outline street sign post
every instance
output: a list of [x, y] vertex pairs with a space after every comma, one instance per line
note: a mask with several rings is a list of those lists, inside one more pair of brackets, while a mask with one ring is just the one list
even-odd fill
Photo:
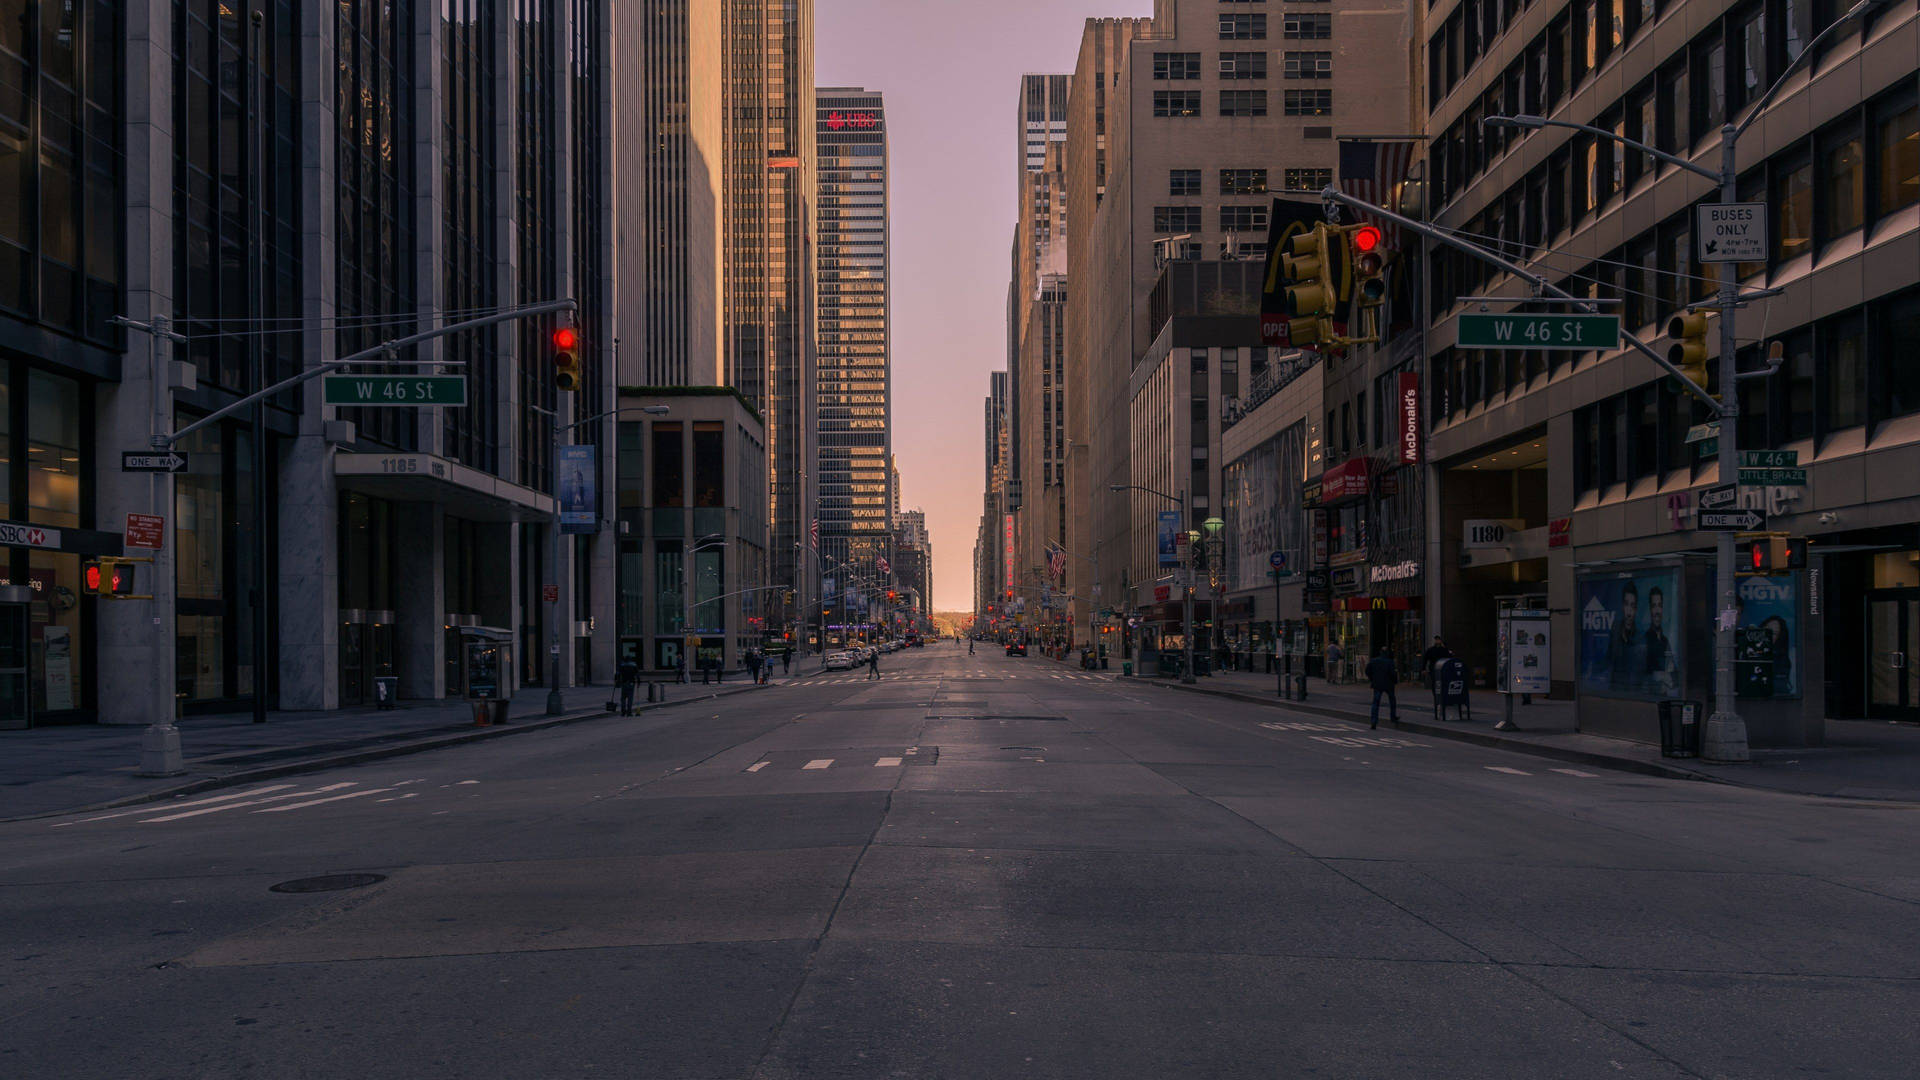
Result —
[[132, 452], [122, 452], [122, 472], [133, 472], [181, 473], [187, 470], [190, 459], [186, 453], [174, 452], [154, 453]]
[[1767, 256], [1767, 204], [1757, 203], [1706, 203], [1698, 206], [1696, 219], [1697, 257], [1699, 262], [1763, 262]]
[[1753, 510], [1719, 512], [1703, 511], [1698, 516], [1700, 529], [1710, 531], [1756, 531], [1765, 527], [1768, 519], [1763, 511]]
[[1699, 508], [1704, 511], [1733, 506], [1737, 501], [1738, 493], [1736, 484], [1724, 484], [1704, 489], [1699, 495]]
[[1620, 317], [1612, 314], [1495, 314], [1467, 313], [1458, 317], [1457, 344], [1463, 348], [1572, 350], [1617, 349], [1620, 343]]
[[335, 406], [463, 406], [467, 404], [466, 380], [463, 376], [427, 375], [328, 375], [323, 378], [323, 403]]

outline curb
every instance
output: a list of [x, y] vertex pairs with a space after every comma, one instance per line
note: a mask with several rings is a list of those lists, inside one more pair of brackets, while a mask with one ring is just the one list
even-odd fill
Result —
[[[1440, 722], [1402, 720], [1396, 730], [1465, 742], [1497, 749], [1568, 762], [1657, 777], [1750, 787], [1760, 790], [1777, 790], [1743, 783], [1694, 769], [1614, 756], [1567, 747], [1508, 739], [1490, 733], [1448, 726]], [[1167, 689], [1219, 697], [1362, 724], [1367, 722], [1366, 718], [1348, 710], [1291, 701], [1269, 699], [1240, 692], [1153, 681], [1148, 684]]]
[[[537, 719], [511, 719], [505, 724], [337, 754], [314, 757], [217, 776], [204, 777], [178, 785], [95, 804], [0, 819], [0, 824], [26, 821], [140, 805], [270, 779], [425, 752], [490, 739], [534, 732], [590, 720], [617, 716], [602, 708]], [[723, 693], [715, 693], [636, 708], [635, 719], [649, 711], [706, 701], [744, 691], [731, 689]]]

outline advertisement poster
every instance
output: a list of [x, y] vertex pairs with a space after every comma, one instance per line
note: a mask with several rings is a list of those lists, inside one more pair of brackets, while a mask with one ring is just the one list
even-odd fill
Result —
[[1502, 637], [1498, 645], [1498, 660], [1501, 676], [1500, 692], [1524, 694], [1546, 694], [1550, 692], [1551, 624], [1545, 612], [1527, 611], [1504, 614], [1499, 622]]
[[1180, 517], [1178, 511], [1161, 511], [1157, 517], [1157, 538], [1158, 564], [1163, 567], [1177, 565], [1179, 561], [1178, 540]]
[[41, 633], [44, 650], [44, 675], [45, 707], [48, 712], [74, 709], [71, 669], [72, 658], [70, 628], [59, 625], [43, 626]]
[[568, 445], [560, 448], [558, 471], [560, 490], [562, 533], [587, 534], [598, 532], [596, 466], [596, 447], [589, 445]]
[[1578, 692], [1617, 697], [1656, 700], [1680, 695], [1685, 651], [1676, 568], [1663, 566], [1580, 580], [1579, 585], [1579, 649]]
[[1748, 628], [1764, 628], [1771, 632], [1773, 641], [1772, 661], [1771, 696], [1777, 698], [1798, 698], [1801, 694], [1798, 678], [1797, 656], [1799, 643], [1797, 608], [1797, 580], [1792, 574], [1740, 578], [1736, 604], [1736, 631]]

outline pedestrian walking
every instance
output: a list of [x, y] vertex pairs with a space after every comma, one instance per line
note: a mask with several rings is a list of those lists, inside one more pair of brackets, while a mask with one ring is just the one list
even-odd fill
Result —
[[760, 679], [761, 661], [760, 654], [750, 650], [745, 657], [745, 664], [750, 680], [750, 684], [757, 685]]
[[970, 638], [968, 640], [968, 655], [974, 655], [975, 649], [974, 639]]
[[1340, 665], [1344, 658], [1344, 653], [1337, 640], [1329, 640], [1326, 650], [1325, 659], [1326, 665], [1325, 678], [1328, 683], [1336, 685], [1339, 681], [1338, 674]]
[[869, 653], [868, 661], [869, 671], [868, 680], [878, 680], [879, 652], [875, 649]]
[[1438, 661], [1453, 657], [1450, 649], [1446, 647], [1440, 635], [1435, 635], [1431, 646], [1422, 653], [1421, 661], [1423, 680], [1430, 690], [1436, 677], [1435, 666]]
[[678, 657], [676, 663], [676, 678], [677, 682], [684, 684], [689, 681], [689, 676], [687, 666], [687, 657], [683, 650]]
[[619, 689], [620, 707], [620, 714], [624, 716], [632, 716], [639, 668], [632, 658], [624, 658], [616, 668], [616, 683]]
[[792, 657], [792, 651], [790, 648], [782, 652], [781, 657], [783, 676], [789, 674]]
[[1388, 702], [1391, 723], [1398, 724], [1395, 690], [1397, 679], [1397, 670], [1387, 648], [1382, 647], [1367, 664], [1365, 671], [1372, 691], [1371, 728], [1377, 728], [1379, 706], [1383, 694]]

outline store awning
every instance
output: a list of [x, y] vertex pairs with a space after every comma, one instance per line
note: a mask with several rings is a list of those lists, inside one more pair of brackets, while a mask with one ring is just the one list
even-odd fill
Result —
[[438, 504], [449, 514], [472, 521], [487, 522], [545, 521], [554, 513], [554, 499], [529, 488], [514, 484], [477, 469], [430, 454], [416, 453], [338, 453], [334, 459], [335, 473], [340, 490], [364, 493], [396, 502], [416, 502]]

